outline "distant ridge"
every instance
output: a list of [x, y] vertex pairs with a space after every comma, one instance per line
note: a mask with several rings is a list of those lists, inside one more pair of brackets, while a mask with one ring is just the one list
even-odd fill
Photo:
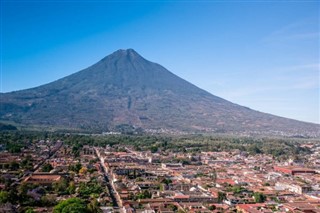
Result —
[[231, 133], [238, 134], [261, 134], [290, 136], [294, 135], [315, 137], [320, 135], [320, 125], [293, 120], [255, 111], [230, 102], [209, 93], [178, 77], [160, 65], [149, 61], [145, 59], [132, 49], [119, 50], [104, 58], [97, 63], [83, 70], [48, 84], [34, 88], [13, 92], [0, 94], [0, 120], [9, 121], [24, 125], [37, 125], [49, 127], [70, 128], [89, 131], [116, 131], [122, 128], [131, 128], [154, 132], [170, 132], [177, 133], [186, 132], [190, 133], [201, 132]]

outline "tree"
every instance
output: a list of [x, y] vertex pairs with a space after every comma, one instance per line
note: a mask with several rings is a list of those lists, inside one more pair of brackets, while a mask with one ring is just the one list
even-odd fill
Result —
[[41, 198], [41, 202], [43, 206], [52, 206], [56, 204], [56, 197], [53, 195], [47, 194], [49, 195], [42, 196]]
[[215, 205], [211, 205], [208, 209], [212, 211], [216, 209], [216, 206]]
[[54, 206], [53, 213], [86, 213], [88, 212], [86, 206], [85, 202], [81, 199], [77, 198], [69, 198], [69, 199], [62, 201], [60, 201], [55, 207]]
[[42, 170], [40, 171], [45, 172], [50, 172], [53, 168], [51, 164], [49, 163], [47, 163], [42, 166]]
[[12, 153], [20, 153], [22, 148], [22, 145], [14, 143], [9, 143], [7, 146], [7, 150]]
[[20, 166], [24, 169], [25, 169], [29, 170], [33, 168], [32, 157], [31, 155], [27, 155], [21, 162]]
[[35, 213], [34, 209], [30, 207], [26, 209], [25, 213]]
[[15, 162], [17, 161], [12, 161], [14, 162], [11, 162], [9, 167], [10, 167], [11, 170], [15, 170], [19, 169], [20, 166], [19, 163]]
[[80, 155], [80, 148], [79, 144], [72, 147], [72, 153], [74, 156], [75, 157], [79, 157]]
[[159, 184], [159, 191], [164, 191], [166, 189], [165, 184]]
[[248, 148], [249, 153], [252, 154], [260, 154], [261, 152], [261, 151], [257, 145], [256, 144], [251, 146]]
[[74, 194], [75, 192], [76, 186], [75, 188], [75, 184], [72, 180], [71, 182], [70, 180], [69, 185], [67, 189], [69, 193], [70, 194]]
[[78, 163], [74, 165], [70, 165], [69, 168], [69, 170], [73, 171], [77, 173], [79, 173], [79, 172], [82, 167], [81, 163], [78, 162]]
[[148, 190], [145, 190], [135, 195], [135, 200], [140, 199], [147, 199], [152, 197], [152, 193]]
[[173, 204], [169, 204], [167, 207], [171, 209], [172, 211], [176, 212], [178, 208], [177, 207], [177, 206]]
[[266, 197], [263, 193], [257, 192], [256, 191], [253, 195], [254, 199], [256, 203], [262, 203], [266, 201]]
[[65, 207], [62, 211], [62, 213], [86, 213], [88, 212], [86, 206], [84, 206], [80, 204], [76, 203], [73, 203]]
[[88, 167], [83, 167], [79, 170], [79, 174], [83, 174], [82, 175], [86, 174], [88, 169], [86, 168]]
[[231, 189], [234, 194], [239, 194], [245, 189], [240, 186], [233, 186]]
[[8, 202], [9, 198], [9, 193], [5, 191], [0, 191], [0, 202], [1, 204], [6, 203]]
[[9, 197], [9, 202], [14, 204], [15, 203], [19, 200], [18, 192], [17, 191], [16, 187], [9, 187], [7, 193], [8, 191]]
[[61, 178], [60, 180], [52, 184], [54, 189], [57, 193], [60, 192], [60, 193], [64, 193], [66, 194], [67, 192], [68, 182], [65, 178]]
[[165, 183], [164, 184], [168, 185], [172, 183], [172, 180], [167, 178], [166, 178], [162, 180], [161, 183]]
[[96, 182], [92, 181], [94, 182], [82, 183], [80, 183], [79, 189], [78, 191], [80, 196], [84, 197], [88, 197], [92, 194], [99, 194], [103, 192], [103, 189], [101, 185]]
[[158, 151], [158, 147], [156, 146], [152, 146], [151, 145], [150, 150], [152, 153], [156, 153]]
[[224, 202], [222, 201], [226, 199], [226, 194], [222, 192], [219, 191], [218, 194], [218, 203]]
[[19, 194], [19, 196], [21, 196], [26, 195], [28, 190], [34, 188], [35, 186], [36, 185], [25, 183], [27, 182], [22, 182], [17, 188], [17, 190]]
[[94, 200], [91, 200], [89, 204], [88, 203], [87, 207], [90, 213], [100, 213], [104, 212], [100, 209], [99, 205], [99, 201], [98, 203], [97, 199], [92, 199]]

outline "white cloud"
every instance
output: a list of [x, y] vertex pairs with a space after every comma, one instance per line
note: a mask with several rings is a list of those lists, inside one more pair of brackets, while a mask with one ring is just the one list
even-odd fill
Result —
[[313, 39], [317, 39], [318, 40], [320, 36], [319, 27], [319, 22], [318, 18], [316, 19], [308, 19], [293, 23], [292, 23], [272, 32], [268, 35], [262, 39], [262, 41], [267, 43], [272, 42], [280, 42], [289, 41]]

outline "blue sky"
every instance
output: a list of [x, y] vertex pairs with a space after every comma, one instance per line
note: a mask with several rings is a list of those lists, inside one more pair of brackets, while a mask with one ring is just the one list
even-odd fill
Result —
[[264, 112], [308, 122], [320, 123], [319, 112], [319, 11], [320, 1], [153, 1], [14, 1], [1, 0], [1, 79], [0, 92], [6, 92], [34, 87], [60, 78], [85, 68], [118, 49], [133, 48], [145, 58], [162, 65], [177, 75], [214, 94], [236, 103]]

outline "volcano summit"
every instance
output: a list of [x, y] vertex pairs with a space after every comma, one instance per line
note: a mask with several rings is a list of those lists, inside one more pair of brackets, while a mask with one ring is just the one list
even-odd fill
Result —
[[120, 126], [129, 126], [146, 130], [162, 131], [191, 132], [256, 133], [262, 134], [307, 135], [312, 136], [319, 135], [320, 125], [288, 119], [260, 112], [235, 104], [213, 95], [178, 77], [160, 65], [149, 61], [145, 59], [132, 49], [119, 50], [104, 58], [97, 63], [83, 70], [48, 84], [34, 88], [13, 92], [0, 94], [0, 120], [14, 122], [22, 125], [26, 125], [95, 131], [108, 131], [115, 130]]

